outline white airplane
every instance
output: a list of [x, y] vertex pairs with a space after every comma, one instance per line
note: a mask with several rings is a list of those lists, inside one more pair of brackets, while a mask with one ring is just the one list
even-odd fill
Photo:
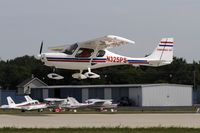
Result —
[[7, 99], [8, 105], [2, 105], [0, 108], [3, 109], [17, 109], [22, 110], [22, 112], [34, 110], [38, 110], [39, 112], [43, 111], [43, 109], [47, 108], [46, 103], [41, 103], [37, 100], [32, 100], [29, 96], [25, 96], [26, 101], [21, 103], [16, 104], [10, 96], [8, 96]]
[[91, 105], [88, 107], [93, 108], [100, 109], [100, 111], [108, 111], [105, 109], [110, 109], [111, 112], [116, 112], [117, 110], [116, 109], [118, 105], [119, 104], [113, 104], [112, 99], [89, 99], [85, 101], [87, 103]]
[[[134, 58], [121, 55], [113, 53], [106, 49], [128, 44], [134, 44], [135, 42], [125, 38], [117, 36], [111, 35], [106, 36], [95, 39], [83, 42], [79, 42], [71, 45], [66, 45], [48, 48], [55, 52], [49, 53], [42, 53], [43, 43], [41, 43], [40, 52], [38, 58], [47, 66], [55, 68], [62, 69], [79, 70], [80, 72], [72, 75], [72, 77], [77, 79], [96, 78], [101, 78], [98, 74], [91, 72], [91, 69], [95, 69], [105, 67], [117, 65], [123, 65], [127, 64], [134, 65], [139, 66], [137, 65], [153, 66], [155, 67], [170, 64], [173, 60], [173, 52], [174, 38], [162, 38], [160, 42], [153, 52], [153, 53], [146, 57], [138, 58]], [[53, 79], [63, 79], [64, 77], [55, 73], [52, 73], [47, 76]], [[83, 73], [84, 70], [87, 70], [87, 72]]]
[[77, 112], [77, 109], [80, 108], [86, 108], [91, 104], [85, 103], [79, 103], [75, 98], [71, 97], [68, 97], [64, 99], [56, 98], [47, 98], [43, 100], [46, 101], [50, 104], [49, 105], [50, 109], [52, 107], [56, 109], [56, 108], [60, 108], [63, 109], [61, 108], [72, 110], [73, 112]]

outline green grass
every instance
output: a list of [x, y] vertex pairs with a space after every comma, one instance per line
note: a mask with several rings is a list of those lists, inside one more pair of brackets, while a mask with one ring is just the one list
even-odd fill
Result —
[[200, 129], [188, 128], [123, 128], [118, 127], [114, 128], [61, 128], [57, 129], [53, 128], [52, 129], [36, 128], [24, 128], [20, 129], [16, 128], [2, 128], [0, 129], [0, 133], [200, 133]]

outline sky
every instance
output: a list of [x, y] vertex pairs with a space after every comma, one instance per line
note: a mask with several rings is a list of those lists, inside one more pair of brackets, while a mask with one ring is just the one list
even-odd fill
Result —
[[4, 60], [13, 59], [20, 56], [27, 55], [38, 55], [41, 41], [44, 41], [44, 47], [43, 52], [48, 52], [48, 47], [84, 41], [108, 35], [115, 35], [127, 38], [136, 42], [135, 44], [131, 44], [112, 49], [110, 50], [116, 53], [132, 57], [142, 57], [152, 52], [159, 42], [162, 37], [173, 37], [176, 43], [174, 47], [174, 56], [183, 58], [187, 60], [187, 62], [200, 61], [200, 0], [118, 0], [41, 0], [0, 0], [0, 58]]

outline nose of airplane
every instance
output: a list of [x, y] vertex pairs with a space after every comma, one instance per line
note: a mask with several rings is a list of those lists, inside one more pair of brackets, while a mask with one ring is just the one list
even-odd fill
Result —
[[41, 54], [40, 60], [43, 62], [45, 61], [46, 57], [46, 55], [45, 54]]
[[43, 63], [45, 61], [46, 57], [47, 56], [43, 53], [39, 54], [36, 56], [36, 59], [41, 60]]
[[41, 58], [41, 54], [39, 54], [34, 57], [38, 60], [42, 59]]

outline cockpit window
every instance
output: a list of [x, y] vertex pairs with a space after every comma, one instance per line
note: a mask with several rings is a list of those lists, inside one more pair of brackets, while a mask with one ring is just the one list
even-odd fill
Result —
[[65, 49], [64, 53], [69, 54], [67, 55], [72, 55], [77, 48], [78, 46], [77, 42], [76, 44], [71, 45]]
[[84, 48], [80, 48], [76, 54], [75, 57], [89, 57], [93, 54], [94, 50], [92, 49]]
[[99, 50], [96, 56], [97, 57], [103, 57], [105, 55], [105, 51], [103, 50]]

